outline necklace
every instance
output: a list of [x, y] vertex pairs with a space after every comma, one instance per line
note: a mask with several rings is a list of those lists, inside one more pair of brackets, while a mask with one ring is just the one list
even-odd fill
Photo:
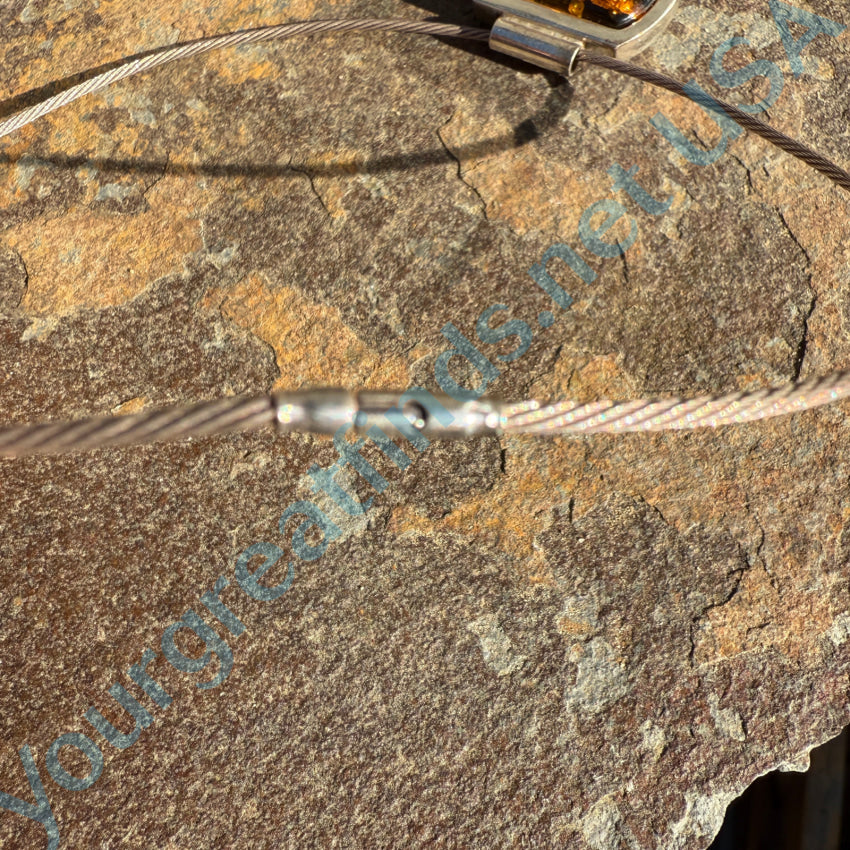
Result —
[[[352, 427], [363, 434], [388, 425], [408, 438], [459, 438], [491, 433], [551, 435], [689, 429], [742, 423], [801, 411], [850, 397], [850, 372], [837, 372], [826, 376], [757, 391], [683, 398], [640, 399], [622, 402], [604, 400], [583, 404], [572, 401], [505, 403], [466, 392], [435, 395], [417, 388], [404, 392], [351, 392], [335, 389], [317, 389], [246, 398], [233, 398], [118, 417], [91, 418], [71, 423], [22, 424], [0, 428], [0, 455], [12, 456], [80, 450], [230, 432], [274, 424], [280, 430], [336, 434]], [[490, 30], [450, 25], [385, 19], [311, 21], [265, 27], [207, 38], [130, 58], [0, 122], [0, 138], [73, 101], [133, 75], [210, 50], [302, 35], [360, 32], [398, 32], [488, 42], [492, 49], [570, 76], [581, 62], [617, 71], [685, 96], [693, 96], [687, 85], [623, 61], [620, 57], [636, 55], [657, 37], [673, 16], [677, 0], [599, 0], [585, 3], [556, 0], [544, 4], [525, 0], [478, 0], [477, 9], [493, 23]], [[831, 161], [730, 104], [712, 98], [711, 107], [810, 165], [850, 192], [850, 175]]]

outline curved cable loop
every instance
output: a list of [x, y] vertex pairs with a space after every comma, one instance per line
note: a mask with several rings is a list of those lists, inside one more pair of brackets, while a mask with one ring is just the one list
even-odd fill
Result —
[[[488, 43], [491, 31], [487, 29], [449, 24], [386, 18], [382, 19], [340, 19], [304, 21], [265, 26], [207, 37], [190, 42], [152, 50], [146, 54], [121, 61], [114, 67], [16, 113], [0, 121], [0, 138], [86, 95], [100, 91], [116, 82], [178, 60], [200, 55], [213, 50], [305, 35], [381, 32], [416, 34]], [[850, 173], [817, 152], [725, 101], [713, 98], [713, 102], [741, 126], [809, 165], [846, 190], [850, 192]], [[675, 93], [687, 99], [694, 100], [682, 83], [666, 75], [611, 57], [583, 50], [577, 53], [571, 65], [581, 62], [612, 70]]]
[[[850, 174], [829, 159], [750, 114], [733, 105], [712, 96], [711, 101], [719, 107], [739, 125], [766, 140], [773, 145], [807, 164], [845, 190], [850, 191]], [[612, 70], [674, 93], [688, 99], [693, 100], [682, 83], [666, 75], [611, 57], [582, 51], [577, 57], [577, 61]]]
[[[492, 415], [472, 417], [473, 424], [460, 432], [429, 421], [426, 432], [434, 436], [469, 436], [480, 433], [525, 434], [544, 436], [656, 431], [740, 424], [801, 411], [850, 397], [850, 370], [777, 387], [692, 398], [642, 399], [619, 402], [603, 400], [583, 404], [573, 401], [540, 402], [533, 400], [510, 403], [481, 399]], [[276, 424], [279, 430], [293, 430], [282, 425], [281, 408], [302, 406], [302, 417], [286, 415], [294, 422], [318, 422], [327, 411], [335, 412], [340, 390], [319, 390], [289, 394], [228, 398], [115, 417], [92, 417], [73, 422], [0, 426], [0, 456], [16, 457], [207, 436]], [[115, 66], [0, 121], [0, 138], [63, 106], [124, 79], [171, 62], [223, 48], [306, 35], [341, 33], [394, 32], [487, 42], [491, 33], [488, 29], [397, 19], [355, 19], [302, 21], [228, 33], [159, 49], [120, 62]], [[819, 171], [839, 186], [850, 191], [850, 173], [804, 145], [732, 105], [712, 98], [713, 102], [739, 124]], [[577, 61], [616, 71], [693, 100], [683, 84], [667, 76], [606, 56], [580, 51]], [[444, 396], [445, 405], [461, 414], [463, 406]], [[352, 425], [356, 425], [358, 413], [356, 406], [350, 411]]]
[[101, 90], [121, 80], [172, 62], [206, 53], [221, 48], [240, 46], [274, 40], [281, 40], [301, 35], [322, 35], [338, 33], [392, 32], [434, 36], [486, 42], [489, 37], [489, 30], [464, 26], [398, 19], [350, 19], [346, 20], [314, 20], [267, 26], [232, 32], [154, 50], [142, 56], [127, 59], [115, 67], [69, 88], [0, 121], [0, 138], [84, 96]]

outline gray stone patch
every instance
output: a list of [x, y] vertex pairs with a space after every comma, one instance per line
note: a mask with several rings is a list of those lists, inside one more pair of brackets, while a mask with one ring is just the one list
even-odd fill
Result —
[[843, 612], [835, 617], [831, 627], [827, 632], [827, 636], [836, 648], [842, 646], [850, 637], [850, 614]]
[[479, 639], [485, 663], [499, 676], [507, 676], [521, 669], [527, 658], [515, 652], [511, 641], [499, 624], [498, 617], [494, 614], [487, 614], [473, 621], [467, 625], [467, 630], [477, 635]]
[[709, 695], [709, 704], [712, 718], [719, 734], [737, 741], [745, 741], [747, 737], [743, 727], [743, 723], [740, 714], [735, 710], [731, 708], [725, 708], [721, 709], [719, 703], [719, 697], [715, 694]]
[[720, 830], [728, 805], [739, 795], [732, 791], [722, 791], [714, 794], [702, 795], [694, 791], [687, 791], [685, 795], [686, 807], [682, 818], [672, 826], [670, 836], [657, 845], [664, 850], [683, 850], [696, 840], [702, 838], [712, 839]]
[[130, 185], [114, 183], [111, 183], [101, 186], [95, 198], [96, 201], [102, 201], [110, 199], [121, 202], [136, 191], [136, 187]]
[[659, 761], [667, 745], [667, 737], [664, 730], [654, 724], [651, 720], [647, 720], [641, 725], [642, 741], [642, 746], [651, 756], [654, 763]]
[[570, 710], [579, 713], [596, 713], [629, 692], [629, 683], [625, 667], [617, 661], [614, 649], [602, 638], [594, 638], [584, 647], [571, 653], [570, 660], [577, 664], [577, 670], [575, 684], [565, 689], [565, 703]]
[[582, 819], [581, 826], [583, 837], [592, 850], [620, 850], [620, 848], [632, 848], [638, 850], [639, 846], [631, 832], [623, 822], [619, 808], [608, 796], [598, 801]]

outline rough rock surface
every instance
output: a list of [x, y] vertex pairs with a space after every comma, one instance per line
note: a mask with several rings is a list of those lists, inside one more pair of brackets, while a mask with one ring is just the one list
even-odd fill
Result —
[[[29, 746], [64, 847], [435, 847], [706, 848], [727, 806], [756, 777], [775, 768], [805, 769], [808, 751], [850, 723], [850, 497], [847, 404], [768, 423], [684, 434], [434, 444], [401, 472], [370, 444], [363, 452], [389, 483], [379, 495], [349, 468], [337, 480], [372, 506], [355, 517], [320, 499], [341, 532], [317, 561], [290, 554], [296, 519], [278, 530], [284, 508], [312, 494], [308, 469], [337, 459], [330, 440], [259, 432], [169, 445], [0, 462], [0, 791], [36, 803], [18, 750]], [[450, 347], [440, 330], [450, 321], [502, 372], [488, 389], [507, 398], [695, 393], [779, 382], [850, 365], [849, 195], [762, 141], [743, 135], [711, 166], [688, 163], [649, 122], [660, 111], [703, 149], [719, 143], [719, 129], [697, 106], [610, 73], [586, 69], [569, 85], [472, 47], [408, 36], [348, 36], [222, 51], [113, 86], [0, 141], [0, 421], [11, 422], [125, 411], [228, 394], [323, 384], [435, 388], [435, 360]], [[115, 0], [7, 0], [0, 7], [0, 108], [6, 115], [42, 86], [104, 61], [205, 34], [298, 18], [389, 15], [471, 21], [466, 4], [393, 0], [122, 2]], [[760, 58], [776, 62], [785, 83], [769, 120], [848, 166], [850, 32], [818, 35], [803, 51], [804, 72], [793, 75], [767, 0], [686, 0], [669, 32], [640, 61], [743, 103], [767, 96], [766, 80], [725, 93], [709, 74], [713, 51], [728, 38], [747, 36], [724, 60], [729, 71]], [[179, 672], [163, 657], [163, 635], [190, 608], [212, 625], [234, 653], [229, 676], [220, 651], [202, 672]], [[576, 235], [582, 214], [596, 200], [616, 197], [634, 218], [637, 239], [621, 257], [594, 258]], [[285, 549], [262, 582], [280, 584], [293, 557], [293, 585], [272, 602], [251, 600], [233, 578], [237, 557], [260, 540]], [[548, 267], [575, 302], [560, 310], [527, 273], [556, 242], [572, 245], [598, 274], [588, 285], [557, 258]], [[150, 723], [128, 748], [113, 747], [84, 717], [92, 705], [125, 734], [134, 723], [107, 692], [117, 681], [145, 707]], [[528, 351], [508, 362], [517, 339], [487, 345], [475, 335], [479, 315], [496, 303], [535, 330]], [[47, 846], [44, 826], [0, 808], [0, 844], [11, 849]], [[613, 165], [638, 166], [637, 180], [670, 210], [654, 215], [611, 187]], [[67, 733], [84, 733], [103, 753], [102, 773], [87, 789], [68, 789], [96, 776], [82, 751], [65, 746], [47, 769], [51, 744]], [[235, 637], [199, 601], [221, 575], [231, 582], [219, 596], [246, 627]], [[146, 670], [174, 699], [163, 709], [126, 675], [148, 647], [157, 654]], [[792, 4], [850, 26], [843, 1]], [[195, 658], [204, 645], [182, 628], [173, 645]], [[630, 236], [625, 219], [605, 235], [610, 242]], [[549, 309], [556, 322], [544, 330], [536, 317]]]

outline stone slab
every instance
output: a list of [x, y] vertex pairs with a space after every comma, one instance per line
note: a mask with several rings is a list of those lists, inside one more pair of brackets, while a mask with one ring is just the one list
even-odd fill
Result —
[[[353, 516], [312, 492], [308, 469], [336, 462], [330, 440], [264, 432], [69, 456], [0, 461], [0, 791], [34, 803], [20, 751], [31, 752], [64, 847], [524, 847], [705, 849], [720, 825], [726, 804], [765, 771], [806, 768], [808, 752], [850, 722], [850, 505], [847, 404], [759, 424], [690, 433], [542, 440], [527, 437], [431, 445], [402, 472], [370, 445], [363, 452], [388, 483], [380, 494], [348, 467], [336, 479], [371, 507]], [[319, 385], [436, 388], [435, 369], [452, 322], [501, 372], [488, 389], [504, 397], [624, 397], [748, 388], [829, 371], [850, 364], [850, 260], [847, 194], [757, 138], [741, 136], [711, 165], [689, 163], [650, 123], [660, 112], [705, 151], [720, 143], [720, 130], [697, 106], [611, 73], [586, 68], [570, 84], [467, 46], [409, 36], [344, 36], [223, 51], [117, 84], [0, 141], [0, 421], [11, 422], [121, 412], [239, 393]], [[394, 16], [472, 21], [458, 3], [333, 0], [168, 2], [7, 0], [0, 9], [0, 107], [6, 115], [41, 87], [104, 61], [205, 34], [308, 17]], [[746, 38], [724, 60], [730, 72], [758, 59], [774, 62], [783, 85], [768, 119], [847, 166], [850, 33], [818, 35], [803, 51], [803, 73], [794, 75], [767, 0], [685, 0], [667, 35], [639, 61], [742, 103], [769, 96], [765, 78], [726, 93], [711, 75], [712, 54], [731, 37]], [[287, 507], [314, 498], [340, 530], [319, 559], [304, 562], [291, 553], [298, 517], [278, 529]], [[285, 552], [262, 581], [279, 586], [293, 558], [293, 584], [274, 601], [251, 599], [235, 578], [240, 553], [262, 541]], [[578, 235], [586, 209], [614, 198], [629, 212], [605, 237], [633, 243], [623, 255], [595, 258]], [[555, 243], [574, 247], [597, 275], [588, 284], [557, 258], [548, 267], [574, 302], [561, 310], [528, 274]], [[108, 693], [116, 682], [137, 700], [150, 722], [124, 750], [109, 743], [84, 717], [92, 706], [126, 736], [133, 722]], [[48, 845], [43, 825], [0, 809], [0, 844], [13, 849]], [[166, 659], [198, 658], [205, 646], [186, 629], [169, 628], [194, 610], [218, 636], [203, 671], [179, 671]], [[519, 338], [483, 341], [478, 319], [497, 303], [490, 324], [521, 319], [531, 329], [528, 350], [510, 360]], [[627, 169], [667, 211], [651, 213], [612, 185], [615, 165]], [[163, 708], [127, 676], [147, 648], [156, 654], [146, 670], [172, 698]], [[200, 602], [224, 575], [220, 598], [245, 626], [237, 637]], [[85, 734], [104, 758], [99, 778], [80, 749], [50, 747]], [[792, 5], [850, 26], [843, 2]], [[453, 375], [473, 386], [481, 377], [454, 358]]]

